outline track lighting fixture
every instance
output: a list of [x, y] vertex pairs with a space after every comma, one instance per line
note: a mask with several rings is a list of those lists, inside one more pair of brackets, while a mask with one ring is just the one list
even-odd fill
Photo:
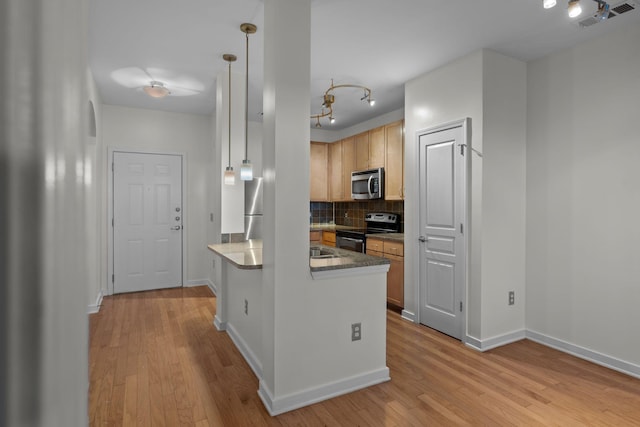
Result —
[[569, 0], [568, 5], [568, 15], [570, 18], [574, 18], [578, 16], [582, 13], [582, 8], [580, 4], [580, 0]]
[[339, 88], [359, 88], [363, 89], [364, 93], [363, 97], [359, 100], [366, 101], [372, 108], [375, 104], [375, 99], [372, 98], [371, 89], [361, 85], [349, 84], [334, 85], [333, 78], [330, 87], [325, 92], [323, 96], [322, 110], [320, 114], [310, 115], [311, 119], [316, 119], [315, 127], [319, 128], [321, 127], [320, 118], [329, 116], [330, 123], [334, 123], [335, 121], [333, 114], [332, 106], [335, 101], [335, 97], [331, 92]]

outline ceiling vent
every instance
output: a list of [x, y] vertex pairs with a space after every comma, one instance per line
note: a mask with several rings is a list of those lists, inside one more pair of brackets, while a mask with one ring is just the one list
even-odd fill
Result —
[[[632, 11], [639, 7], [640, 7], [640, 0], [628, 0], [610, 7], [609, 15], [605, 21], [614, 17], [618, 15]], [[589, 27], [603, 20], [598, 17], [597, 13], [577, 23], [582, 28]]]

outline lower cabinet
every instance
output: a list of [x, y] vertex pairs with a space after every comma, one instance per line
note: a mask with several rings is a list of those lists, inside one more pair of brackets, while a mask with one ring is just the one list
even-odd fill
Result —
[[322, 243], [323, 245], [335, 247], [336, 245], [336, 235], [335, 231], [323, 231], [322, 236]]
[[366, 254], [373, 256], [383, 257], [390, 260], [390, 267], [387, 276], [387, 302], [404, 309], [404, 258], [403, 243], [392, 241], [367, 238], [367, 247]]
[[322, 231], [316, 230], [312, 231], [310, 231], [310, 243], [313, 244], [318, 244], [318, 245], [322, 243]]

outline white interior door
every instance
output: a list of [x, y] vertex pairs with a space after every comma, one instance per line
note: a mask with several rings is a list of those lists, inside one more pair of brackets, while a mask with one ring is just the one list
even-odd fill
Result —
[[420, 214], [420, 322], [460, 340], [463, 333], [463, 298], [465, 286], [465, 243], [463, 238], [465, 215], [465, 166], [463, 150], [463, 126], [458, 126], [448, 129], [419, 135], [420, 164], [419, 168]]
[[131, 292], [182, 286], [182, 238], [183, 220], [182, 197], [182, 158], [178, 155], [173, 155], [114, 152], [113, 157], [113, 284], [114, 293]]

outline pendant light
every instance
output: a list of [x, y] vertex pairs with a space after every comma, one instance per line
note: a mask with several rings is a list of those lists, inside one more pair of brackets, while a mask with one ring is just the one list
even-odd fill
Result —
[[245, 157], [242, 163], [240, 176], [242, 181], [248, 181], [253, 180], [253, 175], [252, 166], [248, 158], [248, 93], [249, 53], [249, 34], [253, 34], [257, 31], [257, 27], [253, 24], [247, 23], [243, 23], [240, 27], [241, 31], [245, 33], [246, 39], [246, 58], [245, 65], [246, 63], [245, 78]]
[[224, 185], [235, 185], [235, 173], [231, 164], [231, 63], [237, 60], [236, 55], [230, 54], [224, 54], [223, 59], [228, 62], [229, 76], [228, 104], [228, 165], [226, 168], [224, 175]]
[[569, 0], [568, 5], [568, 15], [570, 18], [574, 18], [578, 16], [582, 13], [582, 9], [580, 4], [580, 0]]

